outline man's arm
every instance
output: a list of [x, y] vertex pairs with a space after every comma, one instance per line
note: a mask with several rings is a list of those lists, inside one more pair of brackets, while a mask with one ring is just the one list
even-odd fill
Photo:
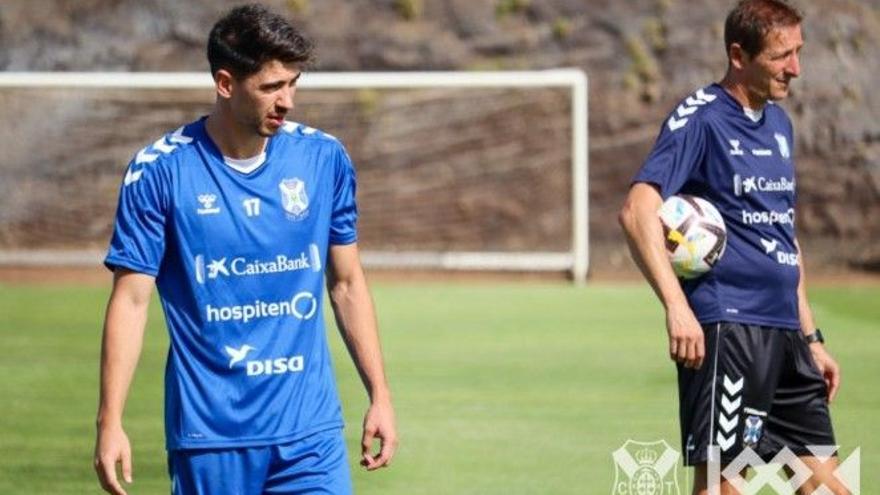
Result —
[[682, 363], [689, 368], [699, 368], [702, 364], [705, 354], [703, 331], [692, 311], [673, 271], [665, 251], [663, 229], [659, 218], [658, 211], [662, 204], [662, 197], [653, 185], [645, 183], [636, 183], [631, 188], [619, 216], [620, 223], [626, 235], [629, 247], [634, 260], [666, 310], [666, 322], [669, 339], [669, 351], [671, 359]]
[[[389, 465], [397, 446], [397, 436], [394, 412], [384, 370], [375, 312], [359, 257], [357, 244], [331, 246], [327, 280], [331, 302], [338, 327], [369, 396], [371, 404], [364, 418], [362, 441], [362, 464], [370, 471]], [[381, 449], [378, 456], [373, 454], [372, 445], [374, 438], [380, 439]]]
[[128, 392], [141, 351], [150, 298], [154, 284], [154, 277], [118, 268], [114, 274], [114, 281], [105, 319], [102, 346], [99, 408], [97, 415], [97, 434], [94, 464], [101, 485], [104, 490], [115, 495], [125, 495], [125, 491], [117, 478], [116, 463], [121, 464], [123, 479], [128, 483], [132, 483], [132, 460], [130, 443], [122, 427], [123, 411]]
[[[826, 349], [823, 343], [814, 342], [809, 345], [814, 360], [820, 372], [825, 380], [828, 391], [828, 401], [832, 401], [836, 395], [840, 385], [840, 368], [838, 364]], [[807, 298], [803, 252], [796, 238], [795, 243], [798, 252], [799, 268], [800, 275], [797, 290], [799, 318], [802, 332], [806, 335], [810, 335], [816, 331], [817, 327]]]

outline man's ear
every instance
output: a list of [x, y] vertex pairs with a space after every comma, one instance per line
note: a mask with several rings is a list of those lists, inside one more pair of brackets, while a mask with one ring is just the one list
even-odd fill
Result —
[[231, 98], [234, 84], [234, 77], [227, 69], [220, 69], [214, 74], [215, 88], [218, 96], [225, 99]]
[[752, 59], [739, 43], [732, 43], [729, 49], [728, 54], [731, 65], [738, 70], [742, 70], [746, 64]]

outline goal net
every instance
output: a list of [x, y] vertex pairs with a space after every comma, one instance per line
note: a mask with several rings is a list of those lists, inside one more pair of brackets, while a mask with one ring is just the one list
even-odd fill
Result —
[[[358, 172], [359, 240], [366, 266], [393, 268], [542, 271], [568, 271], [576, 281], [584, 281], [587, 271], [587, 180], [586, 77], [577, 70], [529, 72], [306, 73], [301, 80], [294, 111], [288, 118], [324, 130], [344, 141]], [[168, 131], [209, 112], [214, 98], [210, 76], [191, 73], [0, 73], [0, 125], [4, 130], [0, 141], [0, 265], [79, 265], [100, 263], [110, 235], [118, 190], [128, 162], [135, 152]]]

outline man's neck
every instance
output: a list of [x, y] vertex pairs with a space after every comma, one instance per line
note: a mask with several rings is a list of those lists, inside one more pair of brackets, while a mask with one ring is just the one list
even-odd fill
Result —
[[243, 131], [232, 119], [225, 115], [221, 109], [215, 107], [214, 111], [208, 116], [205, 126], [207, 133], [224, 156], [237, 159], [243, 159], [253, 157], [264, 151], [267, 138]]
[[737, 81], [729, 74], [719, 83], [743, 108], [757, 111], [761, 111], [767, 103], [767, 99], [762, 99], [750, 94], [745, 85]]

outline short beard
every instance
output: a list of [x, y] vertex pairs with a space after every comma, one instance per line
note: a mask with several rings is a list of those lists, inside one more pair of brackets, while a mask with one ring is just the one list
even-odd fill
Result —
[[257, 127], [257, 134], [265, 138], [270, 138], [274, 136], [281, 128], [280, 126], [274, 130], [264, 130], [264, 127], [261, 125]]

